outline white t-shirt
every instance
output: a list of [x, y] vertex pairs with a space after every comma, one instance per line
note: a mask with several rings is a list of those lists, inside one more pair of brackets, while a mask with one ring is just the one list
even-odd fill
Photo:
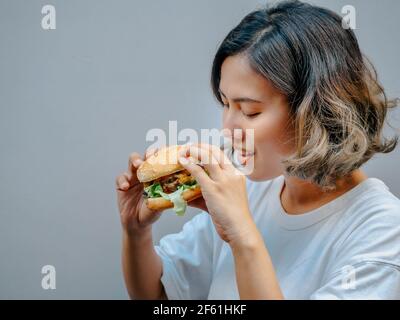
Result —
[[[274, 265], [281, 289], [286, 299], [400, 299], [400, 200], [392, 194], [384, 183], [376, 178], [369, 178], [346, 193], [321, 207], [304, 214], [296, 215], [288, 215], [282, 207], [279, 195], [284, 182], [284, 177], [280, 176], [275, 179], [261, 182], [246, 181], [250, 208], [258, 229], [262, 235]], [[161, 280], [169, 299], [239, 299], [235, 275], [233, 255], [228, 244], [221, 240], [216, 232], [208, 213], [202, 212], [186, 223], [180, 233], [165, 236], [155, 248], [163, 262], [163, 274]]]

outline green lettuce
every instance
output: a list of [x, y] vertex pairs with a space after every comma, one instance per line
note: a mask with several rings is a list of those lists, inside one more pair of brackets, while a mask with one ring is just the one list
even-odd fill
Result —
[[196, 181], [192, 181], [185, 184], [179, 186], [175, 192], [168, 194], [163, 192], [162, 186], [158, 182], [143, 189], [149, 198], [163, 197], [165, 199], [170, 201], [174, 204], [173, 208], [177, 215], [183, 216], [186, 210], [187, 206], [187, 202], [183, 199], [182, 194], [184, 190], [196, 188], [198, 185]]

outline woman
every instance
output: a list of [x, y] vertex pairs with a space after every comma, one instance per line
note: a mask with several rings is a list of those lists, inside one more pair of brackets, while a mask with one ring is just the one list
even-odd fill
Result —
[[[254, 160], [254, 170], [245, 179], [228, 161], [206, 166], [209, 175], [191, 159], [200, 161], [208, 155], [220, 160], [221, 150], [204, 144], [187, 147], [182, 153], [181, 163], [201, 185], [203, 198], [189, 204], [205, 210], [185, 224], [181, 233], [165, 236], [155, 248], [152, 243], [151, 226], [162, 213], [149, 211], [143, 203], [142, 188], [136, 178], [136, 170], [143, 160], [139, 154], [131, 154], [128, 171], [117, 177], [118, 200], [123, 230], [123, 265], [125, 280], [131, 298], [142, 299], [342, 299], [400, 299], [400, 202], [380, 179], [367, 177], [359, 168], [376, 153], [388, 153], [395, 148], [398, 139], [382, 141], [381, 133], [388, 108], [395, 105], [387, 100], [383, 90], [361, 53], [354, 33], [349, 29], [342, 28], [341, 18], [331, 11], [297, 1], [290, 1], [250, 13], [229, 33], [220, 46], [214, 60], [211, 81], [214, 94], [224, 107], [223, 127], [227, 129], [254, 129], [254, 153], [243, 150], [242, 161]], [[235, 137], [235, 145], [246, 140], [246, 136]]]

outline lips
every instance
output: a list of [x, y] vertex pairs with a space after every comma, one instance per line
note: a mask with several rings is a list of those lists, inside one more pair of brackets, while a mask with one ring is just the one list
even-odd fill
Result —
[[255, 155], [255, 152], [246, 151], [242, 150], [241, 151], [237, 150], [234, 150], [234, 156], [241, 165], [246, 165], [249, 160], [249, 159]]
[[248, 151], [247, 152], [243, 151], [242, 150], [241, 155], [245, 157], [248, 156], [249, 156], [249, 157], [254, 155], [256, 153]]
[[234, 151], [239, 154], [240, 154], [244, 157], [248, 156], [252, 156], [256, 153], [253, 151], [247, 151], [244, 149], [242, 149], [234, 148]]

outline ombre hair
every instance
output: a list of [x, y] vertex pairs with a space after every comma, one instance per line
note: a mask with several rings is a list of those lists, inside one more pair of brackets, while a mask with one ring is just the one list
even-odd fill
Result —
[[388, 139], [381, 137], [388, 109], [396, 106], [399, 100], [388, 100], [382, 87], [378, 82], [375, 68], [361, 52], [353, 30], [342, 27], [342, 18], [332, 11], [299, 1], [284, 1], [272, 6], [267, 6], [250, 13], [229, 33], [218, 48], [212, 67], [211, 84], [215, 97], [223, 104], [219, 91], [222, 64], [227, 57], [239, 54], [245, 54], [254, 70], [266, 78], [281, 92], [287, 97], [292, 121], [294, 121], [296, 150], [293, 155], [283, 161], [286, 173], [312, 182], [327, 190], [335, 189], [335, 183], [338, 178], [345, 177], [368, 161], [376, 153], [389, 153], [397, 146], [398, 136]]

